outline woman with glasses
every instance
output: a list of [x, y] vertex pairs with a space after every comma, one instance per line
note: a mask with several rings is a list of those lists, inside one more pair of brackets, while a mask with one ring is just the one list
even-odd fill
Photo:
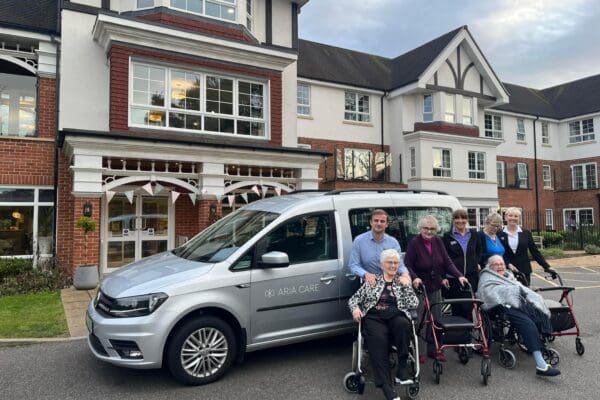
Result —
[[505, 247], [504, 259], [510, 268], [519, 270], [524, 276], [529, 287], [530, 283], [530, 278], [532, 270], [528, 254], [529, 251], [533, 258], [547, 273], [551, 274], [552, 278], [556, 279], [556, 273], [544, 258], [538, 249], [529, 230], [523, 229], [519, 226], [519, 221], [521, 216], [521, 212], [518, 208], [512, 207], [506, 210], [505, 215], [507, 224], [504, 228], [503, 232], [507, 235], [507, 240]]
[[[432, 214], [422, 218], [418, 223], [419, 235], [415, 236], [408, 244], [404, 260], [405, 265], [408, 269], [415, 289], [424, 283], [430, 303], [442, 302], [441, 287], [449, 288], [448, 274], [458, 280], [462, 286], [469, 282], [456, 267], [448, 255], [441, 239], [436, 234], [441, 230], [437, 220]], [[435, 348], [431, 340], [428, 340], [427, 353], [430, 358], [435, 358]], [[440, 318], [440, 307], [433, 307], [432, 312], [436, 320]], [[420, 320], [424, 312], [424, 302], [420, 302], [418, 310]], [[427, 330], [427, 334], [431, 336], [431, 330]]]
[[479, 232], [479, 236], [481, 244], [482, 251], [479, 263], [482, 269], [486, 264], [490, 256], [495, 255], [504, 256], [506, 244], [507, 244], [507, 235], [502, 230], [502, 217], [496, 213], [490, 213], [485, 220], [485, 226], [483, 230]]
[[[468, 226], [468, 218], [466, 209], [458, 209], [453, 212], [452, 217], [453, 225], [450, 231], [444, 234], [442, 240], [449, 256], [453, 263], [462, 273], [467, 279], [471, 285], [473, 292], [477, 289], [480, 268], [479, 261], [481, 257], [482, 247], [476, 229], [470, 229]], [[458, 279], [453, 276], [447, 276], [449, 283], [449, 289], [442, 289], [443, 296], [448, 299], [457, 298], [470, 298], [471, 294], [467, 291], [461, 289]], [[452, 314], [456, 316], [462, 316], [471, 320], [472, 305], [468, 304], [456, 305], [452, 307]]]

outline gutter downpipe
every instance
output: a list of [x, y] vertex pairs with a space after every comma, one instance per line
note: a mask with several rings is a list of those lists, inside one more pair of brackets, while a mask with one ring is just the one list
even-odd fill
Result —
[[[381, 110], [380, 109], [381, 125], [381, 152], [384, 153], [384, 161], [387, 165], [387, 161], [384, 150], [384, 97], [386, 97], [388, 92], [384, 91], [382, 95], [380, 100], [380, 104]], [[385, 172], [384, 174], [384, 180], [385, 178]]]
[[535, 198], [535, 206], [536, 226], [536, 230], [540, 233], [540, 223], [539, 200], [539, 183], [537, 159], [537, 152], [536, 123], [539, 119], [539, 114], [535, 119], [533, 123], [533, 139], [534, 161], [534, 176]]

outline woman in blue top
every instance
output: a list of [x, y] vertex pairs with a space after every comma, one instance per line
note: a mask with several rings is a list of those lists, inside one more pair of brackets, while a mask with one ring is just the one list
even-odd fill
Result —
[[502, 230], [502, 217], [496, 213], [492, 213], [487, 216], [484, 229], [478, 233], [480, 239], [482, 250], [481, 257], [479, 263], [482, 269], [484, 268], [490, 256], [495, 255], [504, 256], [505, 248], [507, 245], [507, 235]]

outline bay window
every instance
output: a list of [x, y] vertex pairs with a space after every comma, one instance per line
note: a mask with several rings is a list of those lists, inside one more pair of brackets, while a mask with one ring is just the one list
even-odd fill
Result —
[[236, 0], [170, 0], [170, 7], [192, 13], [204, 15], [206, 16], [229, 21], [236, 21]]
[[463, 108], [462, 123], [466, 125], [472, 125], [473, 123], [473, 99], [469, 97], [463, 97]]
[[433, 97], [431, 94], [427, 94], [423, 96], [423, 122], [432, 122], [433, 120]]
[[[37, 78], [34, 76], [28, 76], [24, 70], [23, 74], [7, 73], [0, 73], [0, 136], [17, 136], [24, 137], [36, 135], [36, 104]], [[0, 59], [0, 67], [3, 62]]]
[[131, 77], [130, 126], [178, 129], [190, 131], [217, 133], [258, 137], [267, 137], [266, 128], [267, 112], [265, 108], [266, 88], [264, 83], [239, 78], [220, 76], [209, 73], [190, 71], [138, 63], [133, 63]]

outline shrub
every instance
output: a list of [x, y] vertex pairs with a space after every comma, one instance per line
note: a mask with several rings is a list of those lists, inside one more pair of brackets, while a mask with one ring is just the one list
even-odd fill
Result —
[[553, 248], [548, 248], [540, 249], [541, 254], [547, 259], [560, 258], [564, 257], [565, 256], [564, 251], [560, 248], [555, 248], [557, 247]]
[[29, 271], [33, 269], [33, 264], [31, 259], [8, 258], [6, 259], [0, 259], [0, 280], [6, 277], [18, 275], [26, 271]]
[[588, 244], [584, 246], [584, 251], [589, 254], [594, 254], [592, 255], [600, 254], [600, 246], [599, 246], [592, 244]]
[[563, 236], [561, 233], [557, 232], [542, 232], [541, 235], [543, 238], [543, 242], [544, 246], [552, 247], [553, 246], [557, 246], [561, 244], [563, 240]]
[[11, 274], [0, 276], [0, 296], [22, 294], [61, 289], [70, 286], [71, 282], [71, 277], [60, 268], [53, 263], [49, 263], [44, 267], [40, 266], [33, 270], [31, 260], [19, 260], [22, 261], [28, 261], [29, 265], [16, 272], [11, 268]]

